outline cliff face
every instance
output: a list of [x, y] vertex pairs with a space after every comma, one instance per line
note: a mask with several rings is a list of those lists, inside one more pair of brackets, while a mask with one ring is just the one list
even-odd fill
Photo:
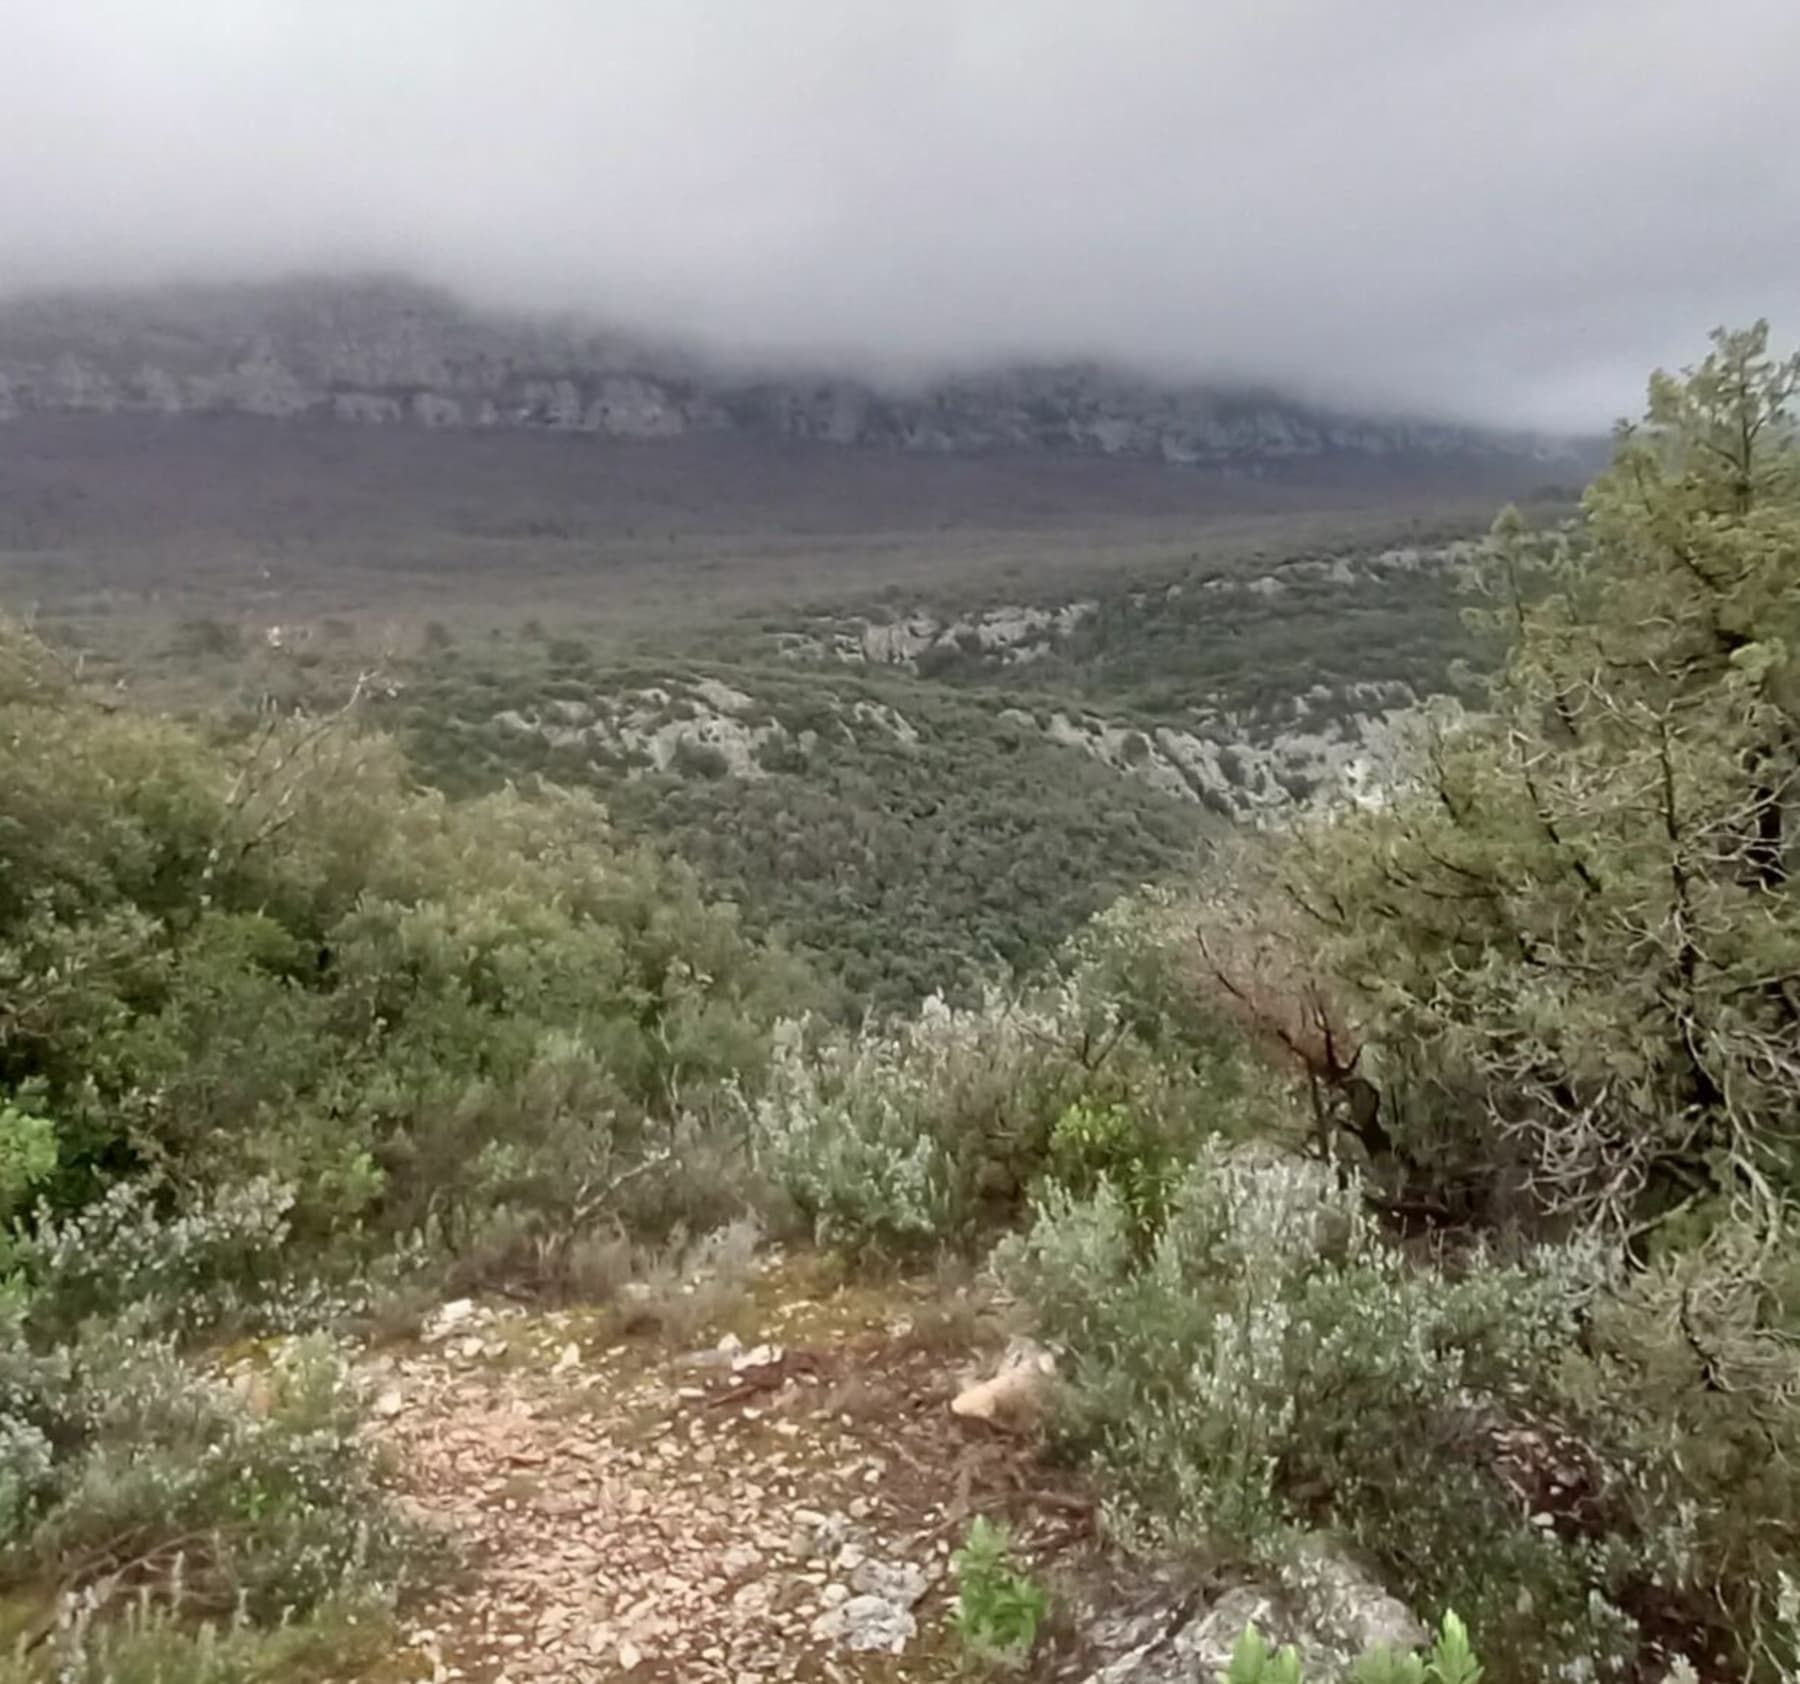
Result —
[[719, 432], [946, 455], [1005, 450], [1245, 467], [1339, 460], [1541, 462], [1548, 477], [1575, 460], [1563, 443], [1454, 426], [1349, 417], [1264, 395], [1152, 383], [1088, 366], [1041, 367], [947, 379], [917, 391], [887, 391], [853, 378], [745, 376], [709, 367], [689, 354], [571, 325], [481, 314], [438, 291], [395, 280], [363, 279], [43, 296], [0, 302], [0, 420], [46, 411], [320, 417], [351, 424], [470, 428], [529, 428], [639, 439]]

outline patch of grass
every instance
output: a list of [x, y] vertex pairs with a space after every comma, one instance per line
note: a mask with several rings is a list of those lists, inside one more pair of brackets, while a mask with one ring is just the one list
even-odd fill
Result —
[[909, 1326], [899, 1342], [901, 1350], [925, 1353], [948, 1360], [1000, 1343], [1004, 1334], [1000, 1318], [991, 1300], [991, 1289], [966, 1259], [949, 1252], [939, 1259], [930, 1277], [920, 1286], [918, 1299], [908, 1319]]
[[640, 1252], [634, 1280], [620, 1288], [620, 1307], [626, 1332], [639, 1335], [648, 1334], [681, 1347], [691, 1346], [705, 1333], [724, 1330], [749, 1302], [746, 1286], [761, 1231], [755, 1222], [745, 1218], [691, 1241], [678, 1234], [666, 1244]]
[[360, 1684], [414, 1684], [432, 1677], [431, 1661], [422, 1651], [402, 1647], [389, 1609], [378, 1600], [349, 1598], [322, 1606], [307, 1616], [273, 1629], [195, 1616], [181, 1606], [145, 1599], [132, 1603], [121, 1616], [105, 1622], [78, 1615], [58, 1626], [31, 1652], [0, 1659], [0, 1684], [327, 1684], [353, 1678]]

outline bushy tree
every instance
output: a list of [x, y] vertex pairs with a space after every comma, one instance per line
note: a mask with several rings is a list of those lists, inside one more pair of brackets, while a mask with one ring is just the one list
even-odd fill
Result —
[[0, 1164], [8, 1209], [41, 1193], [66, 1214], [122, 1178], [152, 1178], [172, 1206], [265, 1178], [289, 1189], [295, 1240], [426, 1229], [460, 1246], [496, 1205], [525, 1204], [559, 1221], [601, 1218], [626, 1167], [670, 1154], [677, 1132], [723, 1125], [766, 1058], [768, 1027], [780, 1009], [805, 1003], [804, 978], [777, 952], [744, 936], [730, 907], [706, 902], [690, 872], [616, 838], [594, 799], [545, 787], [456, 802], [415, 787], [393, 745], [362, 730], [353, 715], [273, 717], [247, 740], [216, 740], [197, 728], [98, 705], [69, 682], [38, 643], [10, 628], [0, 633]]
[[1715, 336], [1713, 354], [1683, 377], [1655, 376], [1645, 422], [1621, 430], [1615, 462], [1588, 491], [1581, 530], [1547, 545], [1509, 514], [1498, 525], [1483, 582], [1514, 643], [1485, 717], [1447, 722], [1435, 732], [1416, 783], [1384, 807], [1317, 828], [1305, 840], [1293, 890], [1324, 935], [1324, 956], [1354, 993], [1412, 1153], [1444, 1152], [1491, 1185], [1497, 1167], [1513, 1168], [1537, 1201], [1628, 1223], [1681, 1204], [1749, 1195], [1768, 1206], [1792, 1179], [1800, 1096], [1800, 916], [1792, 877], [1800, 783], [1800, 460], [1788, 407], [1800, 380], [1800, 358], [1773, 359], [1761, 325]]

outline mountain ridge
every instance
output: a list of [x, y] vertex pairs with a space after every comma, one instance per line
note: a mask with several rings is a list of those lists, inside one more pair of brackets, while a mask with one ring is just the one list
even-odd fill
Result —
[[738, 367], [677, 344], [592, 327], [568, 318], [509, 316], [464, 304], [449, 292], [387, 275], [17, 296], [0, 302], [0, 422], [38, 413], [230, 414], [420, 428], [521, 429], [644, 441], [714, 433], [946, 457], [1012, 451], [1044, 456], [1105, 457], [1256, 473], [1302, 472], [1327, 464], [1485, 464], [1550, 475], [1581, 470], [1590, 448], [1582, 441], [1423, 419], [1353, 414], [1255, 387], [1157, 379], [1081, 360], [952, 373], [905, 386], [863, 374]]

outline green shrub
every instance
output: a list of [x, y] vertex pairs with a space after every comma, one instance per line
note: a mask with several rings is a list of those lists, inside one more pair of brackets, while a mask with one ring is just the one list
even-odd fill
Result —
[[27, 1299], [15, 1288], [4, 1302], [0, 1351], [0, 1580], [13, 1585], [52, 1586], [69, 1609], [114, 1616], [133, 1595], [181, 1608], [185, 1618], [234, 1616], [266, 1627], [301, 1618], [341, 1597], [392, 1593], [420, 1558], [418, 1541], [389, 1507], [358, 1432], [361, 1410], [340, 1361], [322, 1341], [301, 1341], [284, 1350], [247, 1393], [201, 1372], [168, 1341], [130, 1323], [89, 1323], [73, 1338], [51, 1343], [33, 1325]]
[[[1350, 1684], [1478, 1684], [1483, 1674], [1462, 1621], [1453, 1613], [1446, 1613], [1429, 1654], [1402, 1653], [1383, 1647], [1373, 1648], [1357, 1659], [1350, 1671]], [[1245, 1630], [1234, 1649], [1228, 1668], [1218, 1676], [1221, 1684], [1300, 1684], [1304, 1675], [1299, 1654], [1291, 1644], [1274, 1651], [1254, 1625]]]
[[1206, 1102], [1225, 1132], [1240, 1138], [1289, 1138], [1298, 1146], [1306, 1130], [1289, 1081], [1272, 1074], [1268, 1060], [1255, 1055], [1242, 1017], [1208, 968], [1198, 933], [1212, 922], [1221, 882], [1233, 894], [1237, 850], [1210, 850], [1204, 870], [1190, 883], [1141, 889], [1106, 908], [1069, 947], [1064, 959], [1093, 994], [1110, 1002], [1134, 1037], [1165, 1063], [1184, 1069], [1207, 1086]]
[[1301, 1684], [1302, 1669], [1298, 1651], [1291, 1645], [1285, 1645], [1278, 1650], [1272, 1649], [1257, 1628], [1253, 1626], [1246, 1629], [1235, 1646], [1228, 1668], [1218, 1675], [1219, 1684]]
[[0, 1684], [43, 1684], [48, 1677], [60, 1684], [275, 1684], [279, 1681], [364, 1677], [394, 1653], [400, 1640], [387, 1601], [374, 1593], [333, 1599], [306, 1616], [272, 1628], [258, 1625], [238, 1613], [224, 1619], [199, 1618], [185, 1605], [137, 1595], [120, 1611], [100, 1615], [84, 1606], [58, 1624], [35, 1655], [0, 1656]]
[[565, 637], [551, 638], [546, 647], [547, 658], [553, 666], [563, 668], [579, 668], [588, 665], [592, 659], [592, 651], [587, 643], [580, 639]]
[[[722, 668], [717, 675], [754, 698], [744, 722], [774, 717], [788, 732], [754, 751], [764, 778], [688, 775], [719, 770], [709, 751], [691, 766], [684, 753], [660, 776], [587, 749], [555, 762], [556, 776], [591, 786], [621, 830], [655, 837], [694, 866], [713, 890], [743, 907], [747, 921], [804, 950], [842, 989], [841, 1017], [910, 1012], [933, 990], [966, 1007], [1004, 970], [1022, 976], [1042, 967], [1085, 921], [1119, 895], [1186, 862], [1201, 825], [1191, 804], [996, 715], [996, 697], [967, 696], [882, 673], [771, 668], [766, 664]], [[542, 736], [494, 729], [500, 709], [542, 714], [557, 681], [530, 674], [502, 695], [477, 681], [466, 653], [410, 674], [403, 710], [408, 743], [422, 774], [448, 790], [468, 793], [545, 767]], [[669, 685], [672, 662], [597, 674], [594, 682], [622, 702], [629, 690]], [[910, 743], [856, 712], [859, 703], [893, 710], [920, 734]]]
[[0, 1101], [0, 1222], [11, 1218], [55, 1174], [59, 1160], [59, 1146], [55, 1126], [49, 1120]]
[[973, 1521], [965, 1542], [950, 1558], [957, 1582], [957, 1598], [953, 1614], [954, 1627], [967, 1650], [978, 1658], [1017, 1666], [1030, 1655], [1051, 1603], [1046, 1589], [1017, 1563], [1008, 1531], [981, 1515]]
[[[743, 934], [731, 909], [706, 903], [689, 873], [616, 840], [594, 801], [555, 790], [505, 791], [458, 805], [415, 789], [393, 748], [342, 719], [273, 719], [247, 744], [222, 746], [193, 729], [94, 707], [34, 659], [30, 639], [0, 636], [0, 992], [0, 1218], [40, 1193], [59, 1222], [122, 1182], [156, 1178], [155, 1218], [183, 1220], [254, 1187], [284, 1188], [284, 1238], [301, 1256], [343, 1255], [417, 1233], [461, 1247], [497, 1206], [534, 1216], [553, 1237], [575, 1225], [722, 1219], [716, 1184], [683, 1198], [676, 1145], [742, 1131], [739, 1091], [757, 1086], [774, 1017], [809, 998], [797, 966]], [[231, 1270], [196, 1254], [190, 1276]]]
[[1124, 1104], [1096, 1105], [1078, 1102], [1065, 1110], [1054, 1125], [1049, 1142], [1047, 1175], [1056, 1185], [1079, 1197], [1091, 1197], [1103, 1182], [1111, 1186], [1125, 1205], [1140, 1245], [1152, 1241], [1166, 1218], [1170, 1195], [1179, 1177], [1181, 1165], [1174, 1142], [1151, 1133], [1137, 1113]]
[[708, 781], [722, 779], [729, 775], [730, 763], [725, 754], [718, 746], [690, 737], [682, 737], [677, 741], [671, 762], [672, 770], [684, 776]]
[[1643, 1599], [1674, 1610], [1762, 1675], [1786, 1678], [1800, 1673], [1800, 1634], [1789, 1575], [1800, 1556], [1800, 1277], [1789, 1226], [1756, 1231], [1726, 1220], [1696, 1245], [1672, 1247], [1598, 1303], [1580, 1350], [1567, 1363], [1562, 1385], [1571, 1415], [1589, 1424], [1623, 1472], [1616, 1484], [1615, 1530], [1639, 1540], [1633, 1560]]
[[1800, 1047], [1792, 979], [1800, 973], [1800, 877], [1795, 876], [1795, 791], [1800, 781], [1800, 625], [1800, 442], [1792, 413], [1800, 356], [1773, 356], [1766, 322], [1715, 336], [1711, 355], [1681, 376], [1653, 375], [1644, 423], [1622, 430], [1614, 464], [1588, 488], [1580, 531], [1546, 542], [1511, 511], [1499, 521], [1478, 578], [1489, 599], [1478, 620], [1514, 642], [1483, 714], [1440, 719], [1394, 798], [1300, 832], [1290, 892], [1308, 910], [1317, 951], [1351, 990], [1366, 1034], [1395, 1078], [1389, 1107], [1407, 1146], [1442, 1136], [1440, 1095], [1455, 1095], [1463, 1139], [1459, 1176], [1494, 1187], [1515, 1170], [1539, 1206], [1623, 1232], [1656, 1222], [1701, 1196], [1778, 1203], [1800, 1189]]
[[281, 1252], [288, 1239], [292, 1191], [276, 1183], [260, 1181], [197, 1196], [182, 1208], [160, 1199], [150, 1181], [120, 1182], [98, 1199], [65, 1219], [43, 1209], [34, 1223], [18, 1225], [0, 1245], [0, 1261], [13, 1288], [27, 1295], [33, 1324], [40, 1333], [69, 1336], [91, 1318], [130, 1315], [135, 1326], [188, 1335], [226, 1323], [242, 1326], [257, 1319], [282, 1293], [293, 1290]]

